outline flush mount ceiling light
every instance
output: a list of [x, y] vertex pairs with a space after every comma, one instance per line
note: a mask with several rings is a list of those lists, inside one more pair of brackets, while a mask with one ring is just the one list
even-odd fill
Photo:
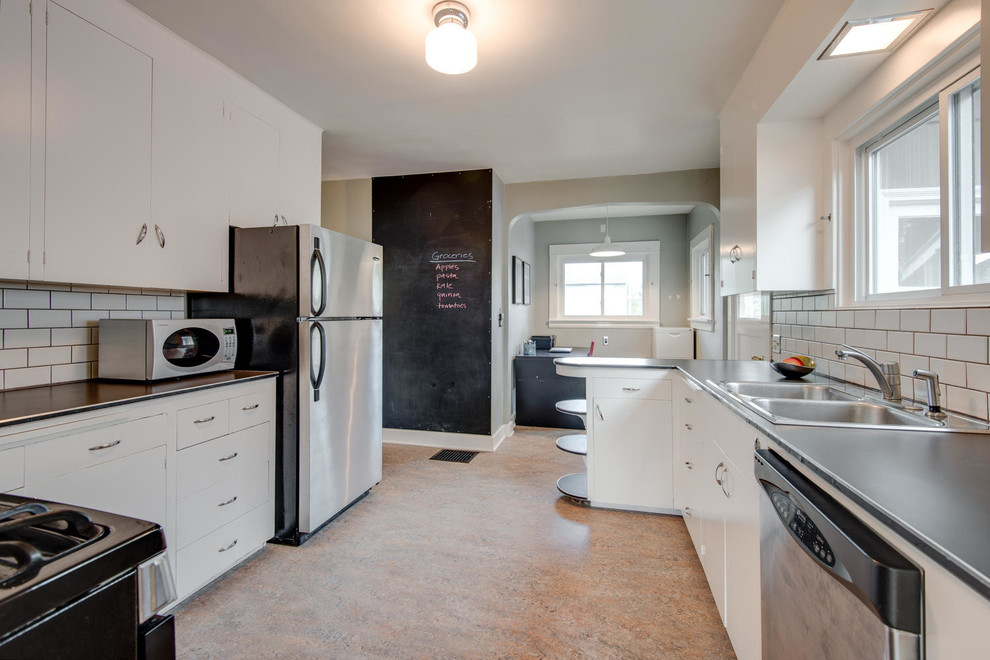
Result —
[[426, 38], [426, 60], [430, 67], [444, 74], [462, 74], [473, 69], [477, 62], [477, 41], [473, 34], [467, 30], [469, 19], [469, 10], [463, 3], [454, 1], [444, 1], [435, 5], [433, 9], [435, 28], [429, 32]]
[[606, 233], [604, 242], [594, 247], [588, 255], [595, 257], [613, 257], [625, 255], [625, 251], [618, 247], [612, 244], [609, 232], [609, 209], [606, 205]]
[[817, 59], [820, 60], [860, 54], [888, 52], [897, 47], [910, 33], [915, 30], [933, 10], [928, 9], [915, 12], [849, 21], [844, 24], [834, 39]]

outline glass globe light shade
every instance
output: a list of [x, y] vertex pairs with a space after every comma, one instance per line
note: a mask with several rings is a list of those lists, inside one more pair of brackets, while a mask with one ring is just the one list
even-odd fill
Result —
[[442, 73], [449, 74], [459, 74], [471, 71], [477, 64], [477, 41], [474, 35], [456, 22], [450, 21], [443, 23], [429, 32], [426, 38], [426, 61], [430, 67]]

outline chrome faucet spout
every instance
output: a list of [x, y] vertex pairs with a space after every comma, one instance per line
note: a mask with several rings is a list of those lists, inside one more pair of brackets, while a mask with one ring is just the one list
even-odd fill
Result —
[[884, 400], [899, 403], [901, 399], [901, 393], [899, 363], [895, 362], [880, 362], [852, 346], [841, 344], [842, 348], [835, 351], [836, 356], [843, 360], [852, 357], [863, 363], [875, 378], [879, 386]]

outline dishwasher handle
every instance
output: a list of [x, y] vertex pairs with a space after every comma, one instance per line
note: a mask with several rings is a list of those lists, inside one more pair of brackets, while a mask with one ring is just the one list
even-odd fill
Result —
[[[792, 539], [822, 568], [830, 572], [847, 589], [872, 610], [877, 617], [889, 627], [920, 635], [922, 631], [923, 601], [923, 576], [919, 568], [824, 491], [796, 470], [771, 449], [755, 450], [754, 473], [782, 524]], [[831, 562], [826, 552], [825, 560], [811, 548], [817, 538], [823, 538], [832, 556]]]

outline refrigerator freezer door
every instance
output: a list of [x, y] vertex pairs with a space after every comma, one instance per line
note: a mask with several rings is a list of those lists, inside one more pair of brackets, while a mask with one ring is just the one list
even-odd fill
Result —
[[[311, 533], [380, 481], [382, 473], [382, 320], [307, 321], [299, 323], [300, 341], [300, 372], [311, 376], [300, 380], [300, 409], [299, 532]], [[325, 372], [318, 390], [315, 386], [320, 368], [321, 354]]]
[[299, 317], [365, 318], [382, 316], [382, 250], [381, 246], [311, 225], [301, 225], [299, 229], [300, 281]]

